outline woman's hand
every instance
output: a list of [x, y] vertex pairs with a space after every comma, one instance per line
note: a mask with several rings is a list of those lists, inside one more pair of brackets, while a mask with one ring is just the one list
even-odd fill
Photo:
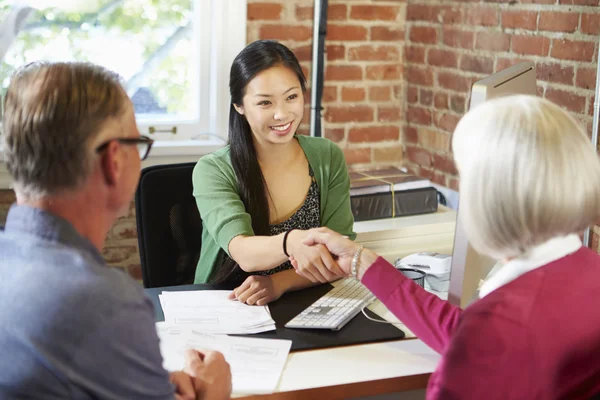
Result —
[[322, 244], [317, 244], [313, 242], [307, 242], [307, 238], [311, 236], [311, 232], [317, 232], [319, 228], [306, 231], [294, 230], [288, 236], [288, 247], [290, 256], [290, 260], [294, 260], [294, 267], [297, 273], [313, 282], [326, 283], [347, 275], [338, 265], [327, 248]]
[[251, 305], [263, 306], [270, 302], [277, 300], [285, 291], [277, 285], [272, 275], [267, 276], [251, 275], [242, 284], [231, 292], [228, 299], [236, 299], [241, 302]]
[[[325, 246], [330, 253], [335, 257], [338, 265], [344, 275], [349, 275], [352, 273], [351, 268], [352, 260], [359, 246], [359, 245], [346, 237], [339, 234], [325, 227], [310, 230], [303, 243], [308, 246]], [[364, 249], [360, 258], [358, 275], [360, 279], [368, 267], [376, 260], [377, 255], [368, 249]], [[295, 257], [291, 257], [291, 261], [294, 268], [298, 269], [299, 265]]]

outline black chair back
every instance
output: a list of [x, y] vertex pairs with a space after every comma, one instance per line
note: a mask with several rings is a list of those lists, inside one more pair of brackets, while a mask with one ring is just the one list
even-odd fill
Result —
[[192, 192], [192, 173], [195, 163], [149, 166], [142, 170], [139, 184], [135, 197], [136, 216], [143, 283], [145, 288], [189, 284], [193, 282], [201, 247], [202, 223]]

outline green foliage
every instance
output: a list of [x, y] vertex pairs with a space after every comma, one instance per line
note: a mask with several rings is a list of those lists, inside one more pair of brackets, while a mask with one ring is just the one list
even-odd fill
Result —
[[[191, 94], [190, 79], [194, 41], [190, 37], [191, 29], [187, 30], [188, 34], [171, 46], [163, 46], [179, 27], [191, 25], [193, 0], [101, 0], [98, 12], [86, 14], [66, 12], [56, 9], [37, 10], [31, 13], [29, 19], [0, 64], [0, 94], [5, 94], [12, 72], [21, 65], [35, 60], [68, 61], [89, 61], [99, 63], [122, 74], [126, 81], [139, 74], [143, 76], [137, 87], [149, 87], [160, 107], [166, 107], [169, 113], [182, 113], [188, 109], [192, 98]], [[11, 6], [8, 0], [0, 0], [0, 20], [4, 20]], [[152, 58], [156, 61], [147, 66], [144, 62]]]

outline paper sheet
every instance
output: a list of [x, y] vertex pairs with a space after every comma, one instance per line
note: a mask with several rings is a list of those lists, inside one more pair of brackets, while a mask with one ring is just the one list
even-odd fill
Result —
[[233, 392], [240, 394], [251, 394], [272, 393], [276, 388], [281, 375], [291, 347], [292, 342], [288, 340], [244, 338], [210, 334], [199, 332], [188, 325], [177, 325], [165, 322], [160, 322], [156, 325], [158, 335], [160, 339], [160, 347], [163, 358], [163, 365], [168, 371], [181, 370], [185, 364], [184, 352], [188, 347], [200, 350], [214, 350], [222, 352], [231, 367]]
[[158, 296], [165, 317], [165, 321], [175, 325], [191, 325], [197, 331], [218, 334], [249, 334], [275, 330], [275, 323], [271, 316], [267, 306], [250, 306], [228, 298], [230, 291], [220, 291], [209, 290], [205, 291], [182, 291], [174, 292], [164, 291]]

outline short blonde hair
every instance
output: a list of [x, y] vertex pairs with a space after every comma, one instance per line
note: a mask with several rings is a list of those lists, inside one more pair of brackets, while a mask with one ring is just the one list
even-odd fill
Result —
[[570, 114], [551, 102], [537, 97], [520, 95], [505, 97], [485, 102], [465, 115], [458, 124], [453, 136], [452, 145], [460, 177], [460, 215], [470, 242], [478, 252], [499, 259], [521, 255], [534, 246], [556, 236], [582, 231], [600, 218], [600, 161], [586, 133]]

